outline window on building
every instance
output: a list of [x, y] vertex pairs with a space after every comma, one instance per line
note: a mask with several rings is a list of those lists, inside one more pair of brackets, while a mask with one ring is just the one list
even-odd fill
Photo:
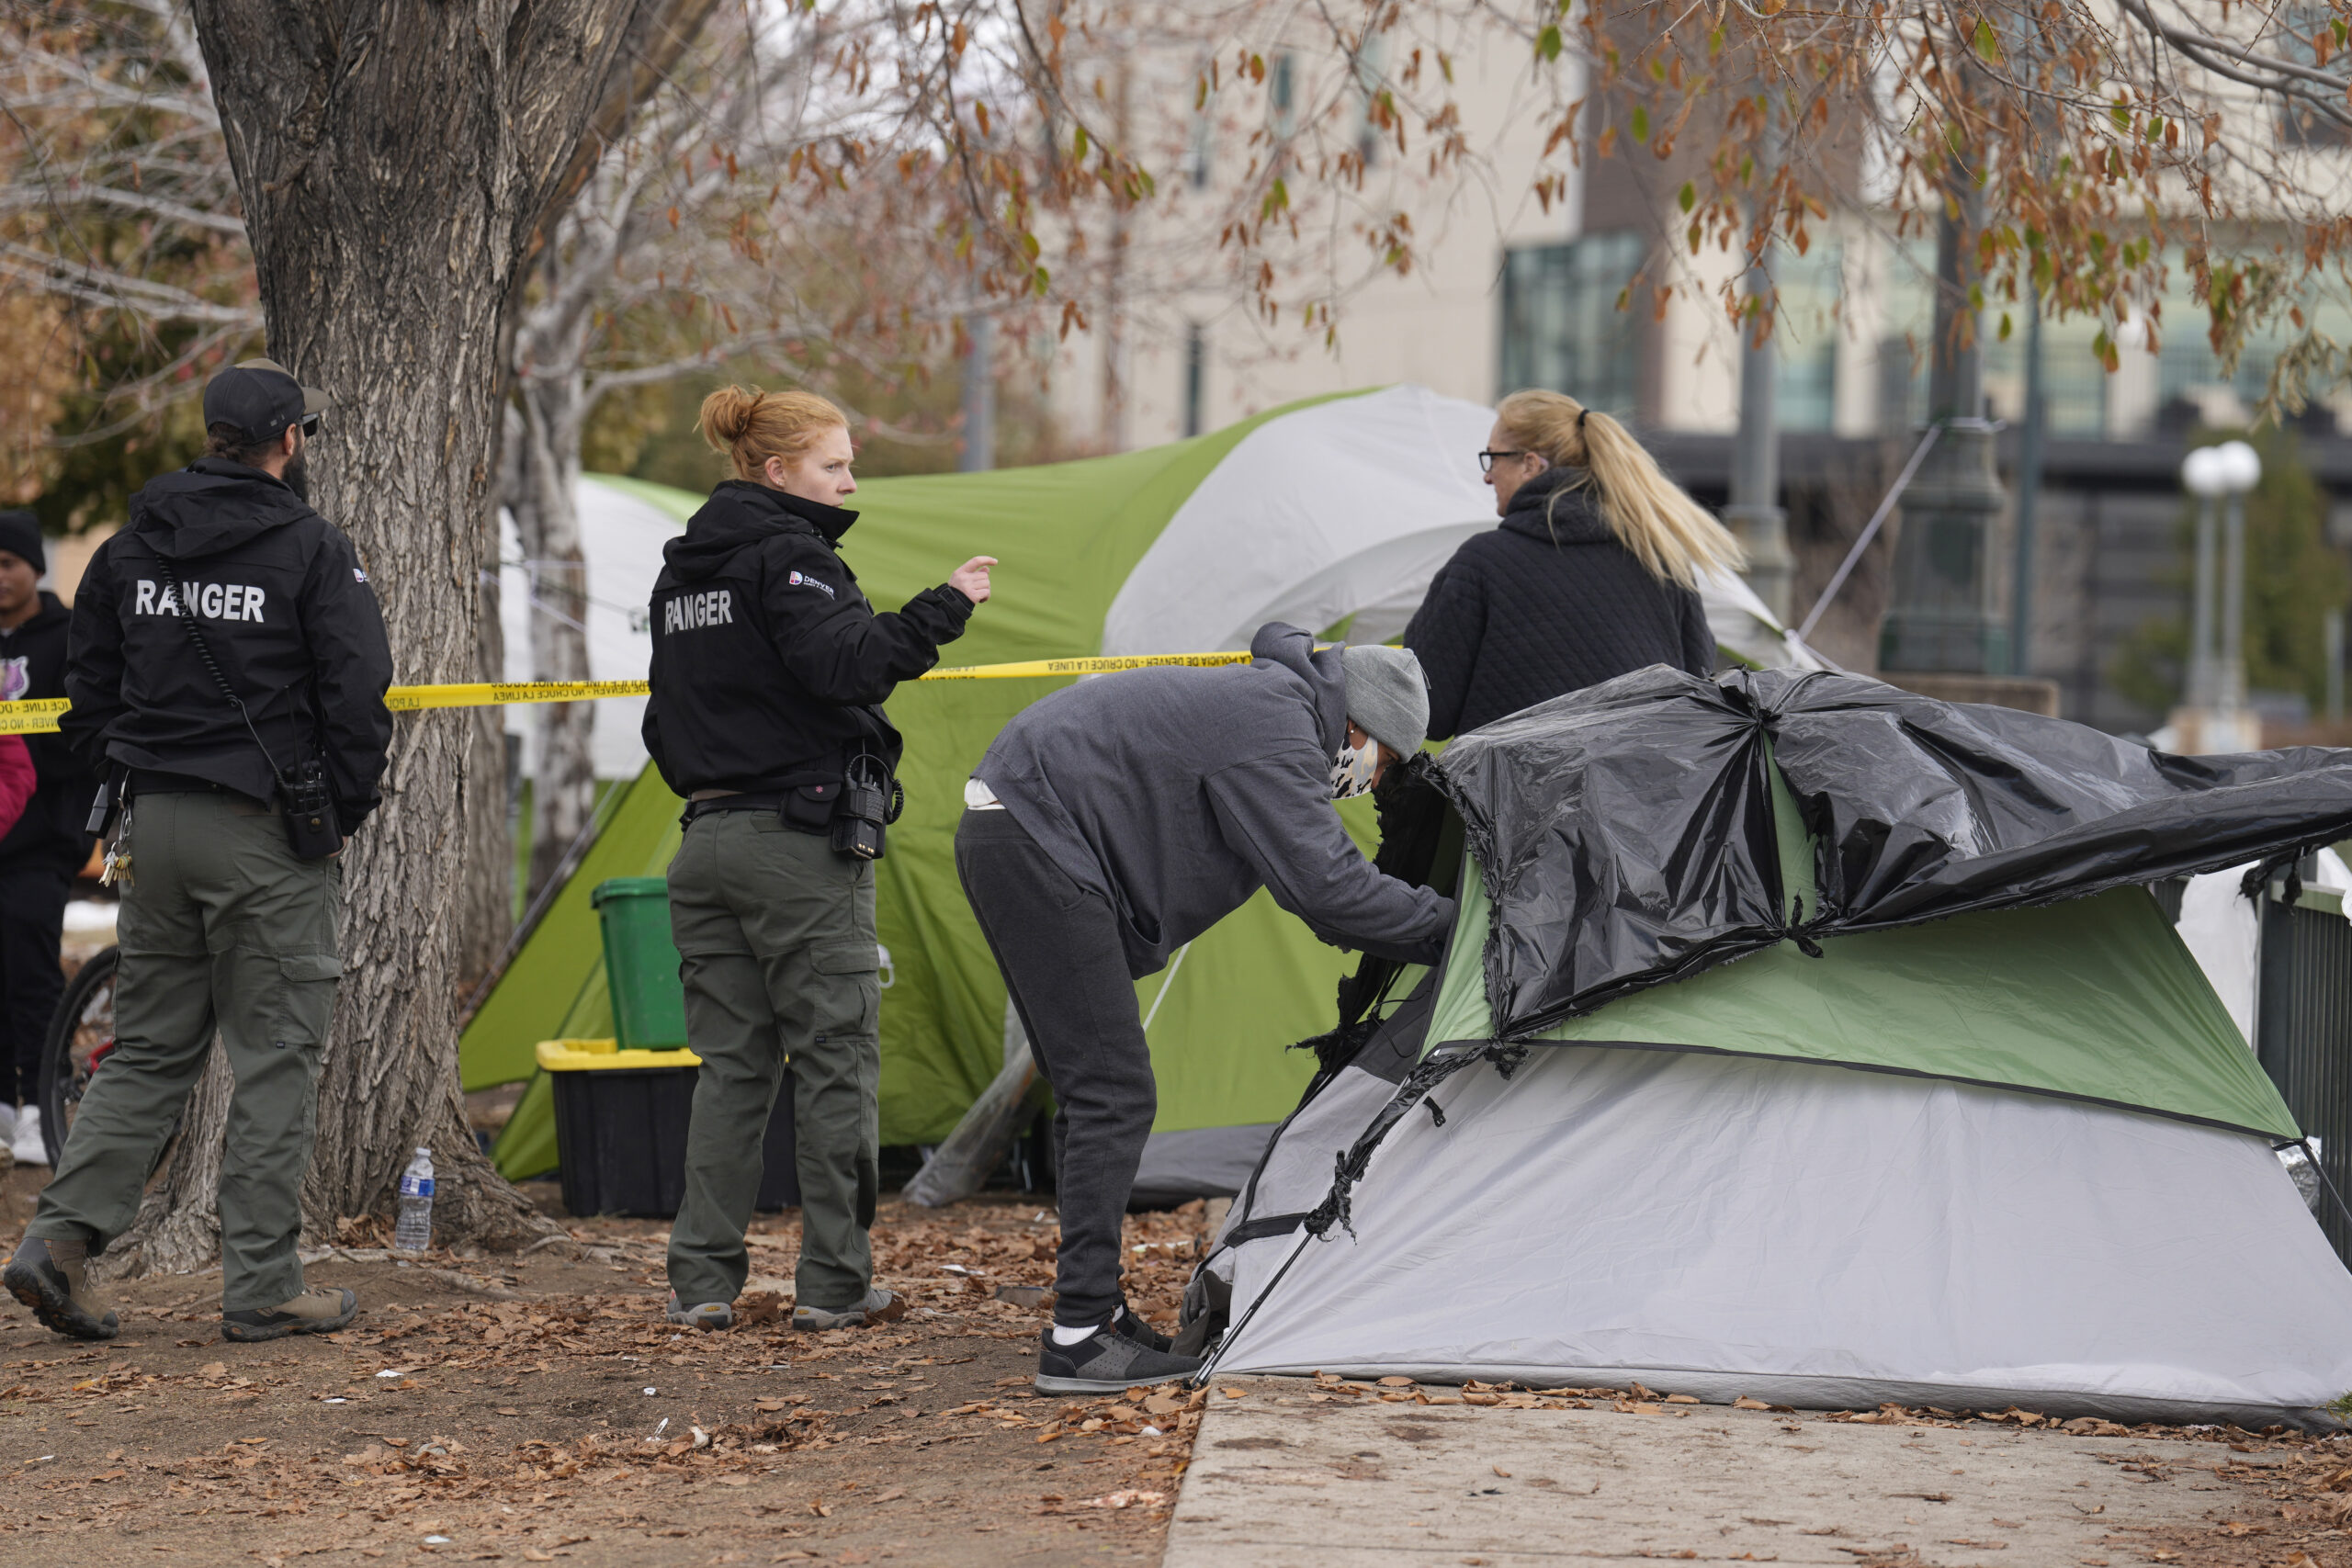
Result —
[[1783, 431], [1825, 432], [1835, 428], [1840, 301], [1843, 294], [1840, 249], [1834, 245], [1815, 245], [1805, 255], [1783, 246], [1773, 254], [1772, 270], [1779, 295], [1774, 343], [1777, 362], [1776, 423]]
[[1199, 321], [1187, 322], [1184, 346], [1182, 400], [1182, 434], [1187, 437], [1198, 436], [1204, 431], [1206, 359], [1204, 332]]
[[[2336, 14], [2330, 6], [2302, 3], [2283, 5], [2277, 14], [2273, 41], [2278, 54], [2302, 64], [2333, 66], [2334, 58], [2345, 52], [2341, 43], [2334, 43], [2324, 60], [2314, 47], [2313, 39], [2324, 30], [2335, 38]], [[2282, 139], [2290, 146], [2341, 148], [2352, 146], [2352, 128], [2306, 104], [2282, 100], [2278, 110]], [[2335, 107], [2344, 107], [2339, 96]]]
[[1378, 164], [1383, 139], [1381, 131], [1372, 121], [1372, 102], [1381, 89], [1387, 55], [1388, 34], [1380, 31], [1364, 39], [1354, 59], [1354, 72], [1357, 93], [1355, 145], [1363, 166], [1367, 171]]
[[[1879, 429], [1885, 434], [1905, 434], [1917, 428], [1926, 420], [1934, 338], [1936, 245], [1932, 238], [1910, 240], [1888, 260], [1883, 295], [1880, 350], [1882, 389]], [[2109, 377], [2093, 345], [2102, 325], [2098, 318], [2079, 313], [2062, 319], [2045, 317], [2041, 333], [2041, 369], [2047, 434], [2063, 438], [2098, 438], [2107, 432]], [[1996, 416], [2014, 423], [2025, 418], [2027, 328], [2023, 305], [1998, 301], [1982, 314], [1978, 333], [1984, 390]], [[2000, 333], [2003, 314], [2008, 316], [2011, 329], [2006, 341]]]
[[1638, 310], [1618, 308], [1646, 258], [1647, 242], [1634, 231], [1594, 233], [1567, 243], [1516, 248], [1506, 253], [1502, 278], [1498, 396], [1525, 387], [1557, 389], [1623, 419], [1635, 413], [1639, 361]]
[[1273, 130], [1277, 139], [1287, 139], [1295, 129], [1295, 68], [1294, 57], [1289, 51], [1276, 54], [1269, 65], [1268, 99], [1273, 118]]
[[2223, 374], [2221, 358], [2209, 338], [2211, 318], [2183, 252], [2177, 248], [2166, 253], [2167, 283], [2157, 355], [2159, 418], [2164, 405], [2186, 402], [2215, 414], [2211, 400], [2223, 391], [2235, 397], [2234, 417], [2250, 417], [2267, 393], [2275, 366], [2305, 332], [2285, 314], [2286, 305], [2300, 310], [2309, 328], [2340, 343], [2352, 338], [2352, 307], [2333, 286], [2307, 279], [2281, 302], [2278, 313], [2249, 331], [2232, 374]]
[[[1204, 94], [1192, 118], [1185, 150], [1179, 162], [1179, 171], [1195, 189], [1205, 188], [1210, 177], [1216, 133], [1216, 97]], [[1210, 62], [1204, 58], [1196, 65], [1199, 74], [1205, 79], [1211, 69]]]

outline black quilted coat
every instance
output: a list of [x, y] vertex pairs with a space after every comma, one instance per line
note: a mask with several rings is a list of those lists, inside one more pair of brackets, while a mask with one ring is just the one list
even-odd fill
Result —
[[1702, 676], [1713, 673], [1716, 648], [1696, 593], [1653, 577], [1614, 537], [1587, 491], [1566, 488], [1576, 471], [1554, 468], [1520, 487], [1498, 529], [1467, 539], [1436, 575], [1403, 640], [1420, 660], [1430, 686], [1430, 736], [1438, 739], [1470, 731], [1536, 703], [1659, 662]]

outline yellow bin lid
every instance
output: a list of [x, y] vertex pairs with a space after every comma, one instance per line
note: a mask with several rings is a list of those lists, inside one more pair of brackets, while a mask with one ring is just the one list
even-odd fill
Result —
[[535, 1050], [538, 1065], [543, 1070], [560, 1071], [633, 1069], [682, 1069], [698, 1067], [702, 1058], [684, 1048], [664, 1050], [618, 1049], [615, 1039], [568, 1039], [539, 1042]]

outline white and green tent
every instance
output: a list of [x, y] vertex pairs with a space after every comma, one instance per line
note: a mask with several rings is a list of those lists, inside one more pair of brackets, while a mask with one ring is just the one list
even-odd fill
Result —
[[[1492, 497], [1476, 468], [1492, 411], [1407, 386], [1293, 405], [1195, 439], [1127, 454], [1029, 468], [865, 480], [842, 554], [876, 605], [891, 608], [976, 552], [1000, 557], [995, 595], [946, 655], [957, 666], [1080, 655], [1242, 649], [1258, 625], [1275, 618], [1363, 641], [1393, 638], [1460, 540], [1494, 525]], [[1005, 1061], [1005, 992], [956, 881], [951, 848], [964, 780], [1005, 720], [1057, 683], [1035, 680], [908, 683], [888, 705], [909, 744], [902, 772], [910, 803], [879, 870], [879, 933], [896, 972], [883, 1005], [882, 1135], [887, 1144], [933, 1144], [944, 1139]], [[1159, 1084], [1159, 1119], [1139, 1190], [1160, 1198], [1234, 1190], [1312, 1075], [1312, 1058], [1284, 1048], [1328, 1027], [1334, 986], [1350, 963], [1261, 896], [1138, 987]], [[531, 1077], [537, 1041], [611, 1033], [591, 889], [608, 876], [660, 874], [676, 843], [678, 804], [649, 770], [610, 798], [598, 838], [468, 1024], [461, 1054], [469, 1090]], [[644, 599], [658, 564], [658, 516], [680, 526], [703, 498], [634, 482], [591, 479], [582, 486], [589, 547], [595, 676], [636, 676], [625, 610]], [[1816, 666], [1739, 581], [1727, 579], [1705, 594], [1719, 642], [1755, 664]], [[546, 1088], [535, 1084], [495, 1151], [510, 1177], [550, 1169], [556, 1156]], [[636, 703], [600, 713], [599, 769], [633, 732]], [[1374, 829], [1368, 803], [1350, 803], [1342, 817], [1367, 845]]]
[[1717, 691], [1656, 671], [1528, 711], [1457, 743], [1436, 768], [1459, 813], [1428, 875], [1460, 894], [1459, 920], [1441, 966], [1400, 974], [1375, 1024], [1329, 1050], [1324, 1071], [1270, 1145], [1187, 1297], [1196, 1342], [1221, 1332], [1216, 1369], [1611, 1386], [1823, 1407], [1905, 1404], [2166, 1420], [2332, 1423], [2327, 1405], [2352, 1392], [2352, 1282], [2273, 1150], [2301, 1139], [2298, 1124], [2143, 880], [2306, 849], [2352, 821], [2352, 752], [2165, 759], [2051, 719], [1933, 703], [1851, 677], [1728, 678]]

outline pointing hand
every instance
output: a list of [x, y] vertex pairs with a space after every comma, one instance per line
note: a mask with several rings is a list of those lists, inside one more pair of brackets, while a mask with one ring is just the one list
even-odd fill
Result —
[[967, 561], [950, 575], [948, 583], [967, 597], [976, 606], [988, 601], [990, 596], [990, 569], [997, 564], [997, 558], [977, 557]]

